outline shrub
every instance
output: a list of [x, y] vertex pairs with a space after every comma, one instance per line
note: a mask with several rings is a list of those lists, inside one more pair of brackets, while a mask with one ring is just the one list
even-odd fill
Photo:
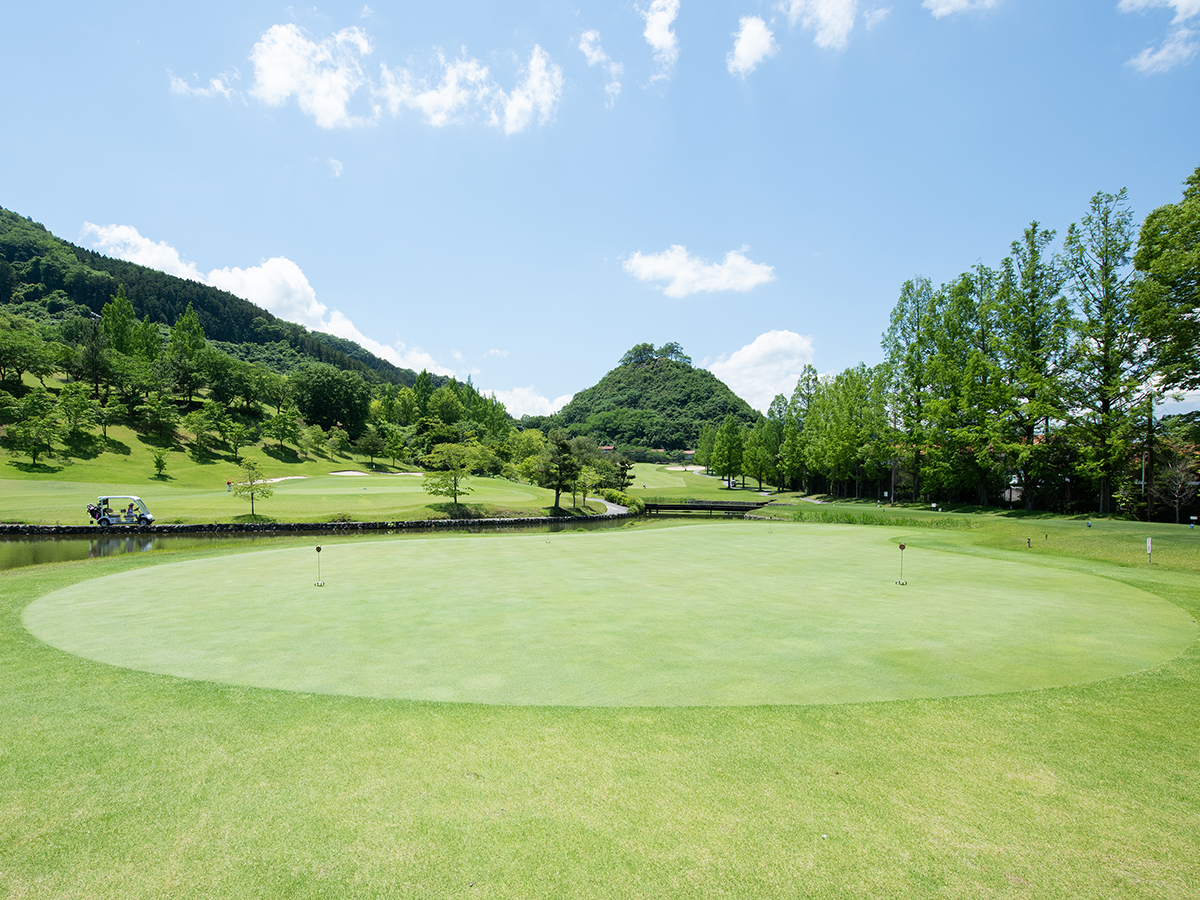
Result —
[[630, 513], [637, 514], [643, 513], [645, 508], [644, 503], [639, 497], [633, 496], [611, 488], [607, 488], [602, 490], [600, 494], [605, 500], [628, 508]]

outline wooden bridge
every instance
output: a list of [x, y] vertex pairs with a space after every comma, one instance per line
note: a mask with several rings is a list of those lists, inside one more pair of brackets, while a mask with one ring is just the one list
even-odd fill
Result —
[[754, 501], [725, 501], [691, 500], [676, 502], [645, 502], [645, 510], [647, 515], [659, 514], [665, 512], [708, 512], [710, 516], [715, 512], [720, 512], [726, 515], [743, 515], [766, 506], [772, 501], [767, 498]]

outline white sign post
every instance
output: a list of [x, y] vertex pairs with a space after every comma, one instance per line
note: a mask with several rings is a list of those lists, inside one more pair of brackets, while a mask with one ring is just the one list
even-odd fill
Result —
[[1152, 538], [1148, 537], [1146, 541], [1146, 548], [1148, 559], [1148, 563], [1152, 562], [1151, 561], [1152, 553]]

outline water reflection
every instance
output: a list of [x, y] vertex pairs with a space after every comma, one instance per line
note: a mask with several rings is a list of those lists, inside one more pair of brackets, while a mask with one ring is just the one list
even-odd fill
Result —
[[[0, 538], [0, 570], [42, 564], [165, 550], [179, 550], [235, 542], [244, 545], [297, 537], [298, 533], [282, 531], [277, 533], [169, 535], [134, 533], [87, 536], [25, 536]], [[312, 533], [311, 538], [317, 542], [346, 538], [350, 539], [391, 535], [417, 536], [434, 534], [444, 536], [490, 533], [536, 532], [549, 533], [606, 529], [625, 526], [628, 519], [569, 519], [551, 524], [521, 525], [517, 519], [503, 525], [491, 523], [452, 529], [345, 532], [333, 533]]]
[[[187, 536], [166, 536], [147, 534], [125, 534], [90, 537], [60, 536], [17, 537], [0, 539], [0, 570], [40, 564], [88, 559], [168, 549], [177, 550], [200, 546], [209, 546], [222, 538], [209, 535]], [[240, 539], [254, 541], [254, 537]]]

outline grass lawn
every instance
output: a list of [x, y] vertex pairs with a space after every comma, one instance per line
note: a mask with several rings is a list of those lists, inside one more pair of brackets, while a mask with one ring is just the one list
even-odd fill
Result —
[[[240, 555], [208, 549], [50, 565], [0, 573], [0, 890], [12, 897], [830, 897], [1192, 898], [1200, 892], [1200, 564], [1181, 544], [1178, 562], [1124, 562], [1142, 526], [1109, 523], [1071, 545], [1069, 521], [1037, 551], [1014, 546], [1009, 522], [977, 516], [978, 528], [942, 530], [904, 524], [857, 527], [772, 523], [635, 526], [624, 532], [539, 536], [492, 535], [326, 541], [326, 588], [316, 589], [312, 541], [285, 539]], [[210, 645], [167, 652], [245, 669], [244, 638], [277, 647], [306, 645], [309, 667], [343, 654], [342, 672], [358, 667], [374, 641], [407, 637], [412, 654], [430, 654], [405, 677], [434, 672], [461, 686], [467, 675], [542, 667], [547, 692], [573, 683], [558, 670], [585, 663], [590, 641], [605, 655], [609, 691], [647, 682], [660, 695], [673, 668], [706, 656], [707, 687], [681, 678], [674, 691], [739, 689], [711, 675], [720, 667], [755, 664], [741, 688], [768, 692], [787, 640], [803, 656], [784, 598], [803, 604], [814, 589], [803, 568], [838, 558], [838, 546], [862, 563], [810, 609], [802, 622], [821, 642], [862, 640], [874, 620], [888, 623], [873, 640], [903, 642], [919, 651], [882, 686], [909, 673], [945, 693], [936, 659], [951, 660], [954, 642], [993, 636], [999, 656], [1022, 664], [994, 669], [991, 693], [846, 703], [714, 705], [551, 705], [387, 699], [263, 688], [140, 671], [65, 652], [26, 631], [56, 624], [55, 642], [80, 641], [96, 626], [94, 657], [113, 651], [110, 628], [122, 614], [130, 637], [201, 635], [193, 580], [261, 578], [276, 603], [268, 610], [242, 585], [243, 610], [210, 592]], [[1051, 665], [1054, 657], [1083, 667], [1038, 690], [998, 681]], [[60, 605], [97, 577], [77, 628]], [[796, 671], [801, 679], [835, 685], [852, 675], [844, 659], [838, 672]], [[907, 588], [898, 588], [889, 569], [905, 540]], [[292, 568], [307, 586], [289, 597], [276, 582]], [[406, 584], [444, 591], [411, 606]], [[985, 647], [943, 667], [985, 666]], [[855, 629], [819, 622], [820, 605]], [[608, 580], [579, 582], [606, 559]], [[712, 645], [719, 631], [736, 645], [731, 655]], [[571, 614], [591, 637], [571, 637]], [[661, 614], [671, 598], [687, 615]], [[365, 578], [360, 594], [337, 585]], [[727, 596], [706, 599], [709, 581]], [[963, 572], [956, 586], [933, 581]]]
[[[160, 523], [188, 523], [249, 521], [249, 502], [226, 492], [226, 481], [238, 481], [241, 470], [229, 455], [198, 460], [182, 450], [171, 450], [164, 478], [155, 477], [152, 457], [155, 447], [127, 428], [109, 428], [110, 439], [121, 451], [100, 454], [91, 458], [51, 459], [32, 467], [25, 458], [9, 457], [0, 464], [0, 521], [47, 524], [88, 524], [86, 505], [102, 493], [141, 495]], [[337, 518], [355, 521], [386, 521], [464, 517], [519, 517], [549, 515], [554, 492], [530, 485], [490, 478], [470, 478], [466, 484], [473, 492], [460, 497], [461, 507], [456, 509], [448, 498], [431, 496], [422, 490], [422, 477], [401, 467], [395, 470], [378, 459], [373, 470], [365, 457], [296, 456], [290, 449], [281, 454], [275, 446], [242, 450], [258, 457], [266, 477], [288, 479], [276, 483], [274, 497], [254, 503], [257, 516], [274, 521], [327, 521]], [[604, 505], [594, 501], [585, 509], [580, 499], [579, 512], [604, 512]], [[572, 511], [570, 495], [560, 502], [568, 512]], [[357, 477], [331, 472], [360, 472]]]
[[1022, 560], [998, 561], [941, 550], [908, 550], [907, 586], [895, 585], [900, 556], [890, 534], [847, 526], [780, 525], [769, 531], [751, 522], [650, 531], [503, 536], [480, 542], [367, 542], [327, 546], [319, 560], [323, 589], [316, 588], [318, 558], [310, 547], [266, 551], [113, 574], [47, 595], [25, 610], [25, 627], [47, 643], [102, 662], [170, 675], [251, 686], [384, 698], [553, 706], [692, 706], [827, 703], [985, 693], [1099, 680], [1154, 665], [1178, 654], [1196, 638], [1195, 622], [1179, 608], [1144, 591], [1081, 572], [1051, 569]]
[[643, 463], [637, 463], [633, 470], [634, 482], [629, 491], [647, 501], [674, 501], [686, 499], [737, 500], [758, 499], [759, 492], [753, 480], [748, 481], [746, 488], [727, 488], [721, 479], [698, 472], [686, 471], [678, 466]]

